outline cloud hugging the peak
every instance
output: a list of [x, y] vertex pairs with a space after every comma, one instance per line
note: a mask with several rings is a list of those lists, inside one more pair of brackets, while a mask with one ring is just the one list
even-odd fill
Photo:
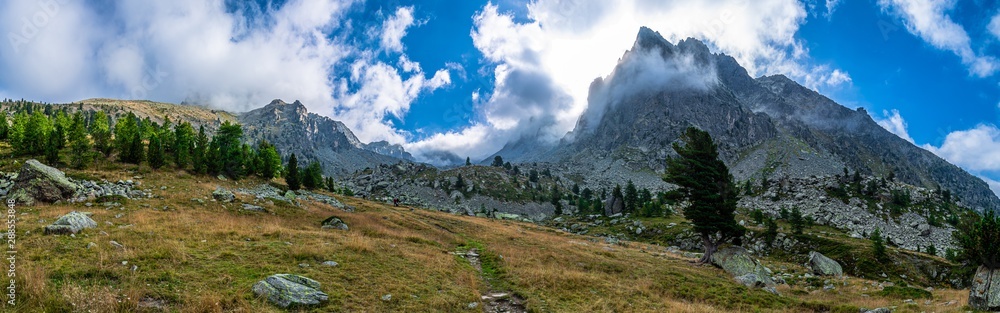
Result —
[[[589, 87], [593, 79], [608, 76], [618, 60], [632, 45], [641, 26], [648, 26], [673, 43], [690, 36], [704, 41], [715, 51], [731, 55], [754, 76], [782, 73], [814, 89], [832, 88], [852, 82], [847, 72], [824, 64], [813, 64], [804, 45], [794, 36], [807, 15], [803, 3], [793, 0], [654, 1], [630, 0], [612, 2], [559, 0], [536, 0], [527, 5], [527, 19], [517, 19], [512, 12], [501, 11], [498, 5], [488, 4], [474, 16], [474, 28], [471, 33], [476, 47], [491, 66], [495, 83], [493, 95], [484, 96], [478, 105], [482, 118], [471, 126], [410, 144], [407, 148], [419, 156], [426, 148], [447, 147], [457, 154], [481, 158], [492, 154], [505, 144], [526, 134], [539, 135], [543, 141], [556, 141], [570, 131], [587, 108]], [[530, 87], [513, 82], [509, 78], [524, 78], [533, 81]], [[461, 145], [452, 145], [449, 141], [462, 141]]]

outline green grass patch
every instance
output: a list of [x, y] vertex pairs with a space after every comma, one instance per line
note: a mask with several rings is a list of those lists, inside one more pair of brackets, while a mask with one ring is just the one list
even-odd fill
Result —
[[918, 299], [920, 298], [929, 299], [933, 298], [931, 292], [921, 289], [911, 287], [893, 286], [887, 286], [881, 291], [877, 293], [879, 296], [896, 298], [903, 299]]

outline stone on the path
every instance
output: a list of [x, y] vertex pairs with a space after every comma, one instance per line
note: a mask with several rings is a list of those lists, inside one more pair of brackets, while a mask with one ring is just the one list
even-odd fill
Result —
[[335, 216], [331, 216], [323, 221], [321, 225], [323, 229], [336, 229], [345, 230], [345, 231], [349, 229], [348, 225], [342, 220]]
[[72, 211], [56, 220], [52, 225], [49, 225], [44, 228], [44, 234], [74, 234], [86, 228], [92, 228], [97, 227], [97, 223], [88, 216], [92, 213], [86, 212], [82, 212]]
[[969, 306], [975, 309], [985, 311], [1000, 311], [1000, 269], [990, 269], [981, 265], [977, 270], [973, 278], [969, 298]]
[[811, 251], [809, 254], [809, 260], [808, 264], [814, 274], [826, 276], [843, 276], [843, 271], [842, 267], [838, 262], [827, 257], [816, 251]]
[[326, 261], [321, 264], [325, 266], [335, 267], [339, 265], [340, 264], [334, 261]]
[[230, 191], [222, 187], [218, 187], [213, 191], [212, 196], [215, 200], [225, 202], [231, 202], [235, 200], [235, 195]]
[[23, 164], [7, 198], [15, 200], [17, 204], [32, 205], [37, 201], [49, 203], [53, 203], [57, 201], [65, 201], [71, 199], [79, 188], [79, 185], [69, 180], [61, 170], [45, 165], [34, 159], [30, 159]]
[[294, 306], [308, 306], [320, 304], [328, 300], [328, 295], [324, 293], [320, 290], [320, 283], [312, 279], [306, 277], [290, 274], [277, 274], [269, 276], [265, 279], [254, 284], [252, 290], [257, 296], [266, 297], [268, 301], [282, 308], [286, 308]]
[[[751, 256], [744, 248], [736, 246], [729, 246], [718, 250], [711, 255], [711, 263], [721, 268], [738, 279], [742, 278], [739, 283], [749, 286], [761, 286], [772, 287], [777, 284], [770, 278], [769, 270], [756, 259]], [[754, 274], [751, 276], [746, 276], [749, 274]], [[753, 281], [749, 281], [752, 277]]]

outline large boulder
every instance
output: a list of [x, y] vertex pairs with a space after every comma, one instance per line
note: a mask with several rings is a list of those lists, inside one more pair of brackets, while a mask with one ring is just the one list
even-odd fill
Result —
[[74, 234], [86, 228], [92, 228], [97, 227], [97, 223], [88, 216], [92, 214], [88, 212], [82, 212], [72, 211], [56, 220], [53, 224], [49, 225], [44, 228], [44, 234]]
[[624, 208], [624, 203], [622, 198], [618, 198], [613, 195], [606, 200], [605, 207], [605, 216], [611, 216], [623, 212]]
[[809, 260], [808, 264], [814, 274], [826, 276], [843, 276], [843, 271], [842, 266], [836, 261], [827, 257], [816, 251], [811, 251], [809, 254]]
[[231, 202], [235, 200], [235, 195], [230, 191], [222, 187], [218, 187], [213, 191], [212, 196], [215, 200], [223, 202]]
[[269, 302], [283, 308], [316, 305], [328, 300], [328, 295], [320, 290], [320, 283], [312, 279], [305, 277], [292, 274], [276, 274], [270, 276], [263, 280], [256, 283], [252, 286], [252, 291], [258, 296], [267, 298]]
[[713, 253], [711, 259], [712, 264], [721, 268], [738, 279], [739, 282], [750, 287], [759, 286], [765, 286], [770, 292], [776, 284], [770, 277], [770, 270], [765, 267], [756, 259], [749, 254], [744, 248], [737, 246], [728, 246]]
[[345, 230], [345, 231], [349, 229], [348, 225], [341, 219], [335, 216], [331, 216], [323, 221], [321, 224], [321, 228], [326, 229], [336, 229]]
[[981, 265], [977, 270], [973, 279], [969, 297], [969, 306], [975, 309], [985, 311], [1000, 311], [1000, 269], [989, 269]]
[[57, 169], [43, 164], [34, 159], [30, 159], [24, 163], [12, 187], [8, 199], [12, 199], [20, 204], [32, 206], [36, 201], [51, 203], [63, 200], [67, 200], [74, 196], [79, 187], [77, 184], [69, 180], [62, 171]]

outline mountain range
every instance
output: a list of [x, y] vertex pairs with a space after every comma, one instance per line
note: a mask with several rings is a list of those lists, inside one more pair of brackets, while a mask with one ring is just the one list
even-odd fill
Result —
[[545, 162], [561, 165], [563, 169], [587, 175], [588, 182], [600, 184], [623, 184], [626, 178], [653, 185], [661, 184], [656, 173], [662, 172], [666, 158], [676, 155], [671, 146], [687, 126], [694, 126], [710, 132], [720, 149], [720, 154], [738, 180], [760, 180], [838, 174], [846, 170], [872, 176], [891, 177], [909, 184], [926, 188], [950, 190], [965, 205], [978, 211], [1000, 208], [1000, 201], [985, 182], [928, 151], [898, 137], [879, 126], [863, 108], [852, 110], [782, 75], [754, 78], [729, 55], [711, 53], [705, 43], [689, 38], [673, 44], [646, 27], [640, 29], [633, 47], [625, 53], [611, 74], [594, 80], [590, 87], [587, 109], [573, 130], [557, 143], [545, 143], [532, 138], [523, 138], [508, 144], [496, 154], [511, 162]]
[[[687, 126], [694, 126], [710, 132], [720, 149], [720, 155], [738, 180], [756, 182], [768, 180], [841, 174], [845, 169], [870, 176], [893, 177], [898, 181], [925, 188], [950, 190], [963, 205], [979, 211], [1000, 208], [1000, 201], [985, 182], [928, 151], [898, 137], [879, 126], [863, 108], [852, 110], [782, 75], [753, 78], [733, 57], [712, 52], [703, 42], [689, 38], [673, 44], [651, 29], [643, 27], [639, 31], [632, 48], [625, 53], [609, 76], [596, 78], [590, 85], [587, 108], [573, 130], [556, 143], [548, 143], [532, 137], [524, 137], [510, 142], [494, 155], [481, 162], [490, 163], [495, 155], [513, 163], [544, 163], [568, 176], [581, 177], [580, 185], [601, 188], [632, 181], [638, 186], [658, 190], [669, 188], [660, 178], [666, 159], [675, 155], [671, 146]], [[238, 114], [192, 106], [164, 104], [146, 101], [91, 99], [80, 104], [108, 111], [113, 116], [127, 109], [161, 123], [165, 115], [175, 120], [188, 120], [211, 131], [227, 120], [243, 123], [246, 142], [253, 144], [265, 139], [278, 146], [284, 159], [294, 152], [302, 163], [321, 162], [327, 175], [344, 177], [362, 169], [415, 160], [402, 146], [385, 142], [362, 143], [344, 123], [309, 112], [301, 102], [276, 100], [258, 109]], [[439, 158], [458, 164], [465, 160], [449, 154]]]

